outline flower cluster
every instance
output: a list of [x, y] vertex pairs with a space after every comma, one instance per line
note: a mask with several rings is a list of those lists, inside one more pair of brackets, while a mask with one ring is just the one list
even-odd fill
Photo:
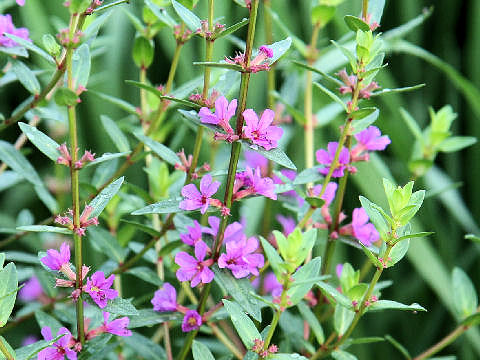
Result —
[[[192, 165], [193, 156], [192, 155], [188, 155], [188, 159], [186, 156], [183, 149], [181, 151], [177, 153], [180, 159], [181, 163], [176, 163], [175, 165], [175, 169], [188, 173], [189, 172]], [[210, 166], [208, 163], [204, 163], [200, 168], [195, 169], [192, 173], [192, 179], [197, 179], [205, 173], [211, 170]]]
[[273, 344], [268, 347], [268, 349], [264, 349], [265, 345], [265, 344], [264, 340], [258, 339], [254, 339], [254, 344], [251, 350], [259, 355], [261, 359], [265, 359], [266, 358], [270, 355], [274, 354], [279, 351], [278, 350], [278, 346]]
[[[72, 294], [73, 300], [77, 300], [81, 292], [85, 292], [89, 294], [94, 302], [101, 308], [105, 308], [108, 300], [113, 300], [118, 296], [118, 292], [116, 290], [110, 289], [114, 282], [115, 275], [111, 275], [107, 278], [105, 278], [105, 274], [101, 271], [96, 271], [91, 277], [87, 279], [87, 284], [77, 289]], [[47, 267], [52, 270], [61, 272], [66, 278], [60, 279], [56, 278], [56, 286], [63, 287], [75, 287], [76, 283], [76, 275], [72, 268], [70, 261], [70, 249], [68, 243], [64, 242], [61, 246], [59, 251], [52, 249], [47, 250], [47, 255], [41, 258], [40, 261]], [[83, 282], [90, 269], [87, 266], [83, 265], [81, 277]]]
[[210, 198], [219, 190], [220, 182], [212, 180], [212, 176], [208, 173], [200, 180], [200, 192], [194, 184], [187, 184], [182, 188], [181, 193], [185, 199], [180, 202], [179, 207], [184, 210], [198, 210], [198, 208], [203, 215], [205, 213], [210, 205], [220, 208], [224, 214], [229, 214], [229, 209], [224, 207], [220, 200]]
[[250, 195], [257, 194], [276, 200], [277, 196], [275, 192], [275, 185], [272, 179], [268, 177], [262, 177], [261, 171], [259, 167], [254, 170], [248, 166], [247, 166], [245, 171], [236, 174], [233, 192], [233, 200], [239, 200]]
[[273, 50], [267, 46], [263, 45], [259, 49], [257, 54], [248, 65], [245, 57], [245, 53], [241, 53], [237, 55], [232, 59], [226, 57], [225, 60], [227, 63], [241, 66], [244, 72], [255, 73], [261, 71], [266, 71], [270, 70], [270, 63], [269, 59], [273, 58]]
[[209, 31], [209, 25], [208, 21], [204, 20], [201, 20], [201, 28], [200, 28], [196, 30], [196, 34], [197, 34], [203, 37], [208, 40], [215, 40], [216, 37], [225, 30], [225, 25], [218, 23], [216, 23], [213, 27], [213, 31]]
[[[11, 34], [28, 41], [32, 41], [29, 38], [29, 32], [27, 28], [16, 28], [12, 22], [12, 18], [10, 14], [2, 15], [0, 13], [0, 47], [13, 47], [18, 45], [18, 43], [3, 34]], [[20, 1], [18, 5], [21, 5]]]
[[84, 236], [87, 227], [95, 225], [96, 227], [99, 223], [97, 217], [90, 218], [91, 213], [93, 212], [94, 208], [88, 205], [86, 205], [80, 216], [79, 221], [79, 225], [74, 225], [72, 220], [73, 214], [73, 210], [68, 210], [67, 214], [70, 216], [63, 216], [57, 215], [54, 221], [59, 224], [65, 226], [69, 229], [73, 231], [80, 236]]
[[[348, 75], [345, 69], [344, 69], [337, 73], [337, 74], [344, 84], [344, 86], [339, 87], [339, 92], [342, 94], [349, 93], [353, 93], [357, 85], [358, 79], [356, 75], [347, 76]], [[379, 88], [378, 83], [373, 81], [366, 85], [360, 84], [359, 98], [369, 99], [373, 91]]]
[[[63, 327], [58, 330], [57, 336], [64, 335], [61, 337], [50, 346], [42, 350], [38, 353], [37, 360], [64, 360], [66, 356], [70, 360], [77, 360], [77, 355], [76, 350], [80, 344], [75, 340], [70, 332], [67, 328]], [[54, 338], [52, 335], [51, 328], [46, 326], [41, 329], [41, 333], [46, 341], [50, 341]]]
[[[58, 151], [62, 154], [58, 157], [57, 162], [58, 164], [62, 164], [68, 167], [72, 167], [72, 158], [67, 147], [65, 143], [58, 147]], [[73, 163], [74, 169], [81, 169], [86, 163], [91, 162], [95, 160], [95, 153], [92, 154], [90, 151], [85, 151], [82, 157], [77, 161], [76, 161], [74, 165]], [[75, 150], [78, 151], [78, 148]]]

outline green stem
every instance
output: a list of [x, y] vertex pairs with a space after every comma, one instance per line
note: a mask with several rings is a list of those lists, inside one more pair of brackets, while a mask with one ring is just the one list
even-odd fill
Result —
[[15, 360], [13, 356], [12, 356], [7, 348], [3, 342], [3, 340], [4, 339], [0, 338], [0, 350], [3, 354], [7, 360]]
[[[266, 44], [271, 44], [274, 42], [273, 33], [273, 29], [271, 13], [270, 8], [271, 10], [271, 0], [264, 0], [264, 16], [265, 32]], [[273, 66], [267, 73], [267, 100], [268, 108], [273, 110], [275, 105], [275, 99], [273, 93], [275, 89], [275, 71]]]
[[119, 5], [125, 3], [129, 3], [130, 0], [118, 0], [118, 1], [108, 4], [105, 5], [96, 9], [94, 12], [97, 12], [108, 9], [108, 8]]
[[281, 311], [278, 309], [277, 309], [274, 314], [271, 324], [270, 323], [270, 328], [265, 339], [264, 345], [264, 349], [267, 350], [273, 337], [274, 333], [279, 321], [281, 315]]
[[368, 10], [368, 0], [363, 0], [362, 3], [362, 15], [363, 19], [367, 20]]

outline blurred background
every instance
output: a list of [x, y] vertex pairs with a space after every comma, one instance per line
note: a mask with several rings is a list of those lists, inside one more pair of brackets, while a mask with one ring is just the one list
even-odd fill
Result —
[[[381, 110], [377, 126], [392, 139], [392, 144], [376, 161], [361, 166], [348, 191], [345, 207], [348, 211], [359, 206], [358, 195], [362, 194], [379, 203], [384, 204], [381, 176], [390, 171], [397, 182], [403, 184], [411, 178], [407, 166], [415, 139], [400, 116], [399, 107], [407, 109], [423, 129], [429, 123], [428, 106], [438, 109], [449, 103], [458, 116], [451, 129], [455, 135], [480, 136], [480, 20], [480, 1], [420, 0], [387, 0], [379, 31], [386, 33], [433, 8], [433, 14], [402, 38], [420, 48], [407, 48], [394, 41], [387, 42], [387, 67], [377, 76], [381, 88], [403, 87], [424, 83], [425, 87], [408, 93], [388, 95], [371, 100]], [[384, 292], [383, 297], [406, 303], [417, 302], [429, 310], [426, 314], [390, 313], [368, 314], [355, 333], [367, 336], [390, 334], [413, 354], [419, 353], [451, 331], [456, 321], [450, 310], [455, 297], [449, 289], [448, 277], [453, 267], [458, 266], [465, 270], [480, 290], [479, 248], [463, 236], [468, 233], [480, 234], [478, 223], [480, 211], [480, 145], [476, 144], [458, 153], [440, 154], [436, 160], [436, 167], [416, 182], [416, 187], [430, 190], [450, 188], [448, 192], [427, 199], [420, 213], [420, 222], [414, 226], [424, 231], [435, 231], [435, 236], [413, 241], [407, 258], [384, 276], [395, 284]], [[125, 80], [138, 80], [138, 72], [131, 55], [135, 30], [124, 11], [130, 12], [141, 18], [143, 0], [133, 0], [113, 12], [100, 31], [100, 36], [92, 50], [93, 60], [88, 89], [118, 97], [139, 106], [139, 89], [127, 84]], [[99, 98], [92, 91], [85, 94], [79, 107], [79, 125], [81, 148], [91, 149], [98, 154], [115, 151], [114, 146], [101, 127], [100, 115], [107, 115], [125, 125], [131, 120], [123, 110]], [[31, 39], [39, 45], [44, 33], [55, 35], [68, 19], [68, 11], [59, 1], [27, 0], [26, 7], [9, 7], [17, 26], [29, 27]], [[290, 32], [308, 44], [311, 35], [310, 0], [272, 0], [272, 9]], [[293, 47], [277, 68], [277, 89], [290, 105], [303, 112], [303, 71], [290, 63], [289, 59], [302, 59]], [[32, 191], [27, 184], [22, 183], [0, 193], [1, 221], [5, 222], [16, 218], [22, 209], [29, 208], [37, 221], [49, 216], [48, 209], [38, 205], [38, 198], [24, 196]], [[164, 27], [155, 38], [155, 59], [147, 74], [152, 84], [158, 85], [166, 82], [175, 43], [170, 30]], [[322, 56], [331, 50], [330, 40], [340, 38], [349, 32], [342, 18], [345, 14], [360, 14], [361, 0], [348, 0], [339, 6], [335, 18], [321, 31], [318, 46], [322, 66]], [[337, 136], [342, 117], [323, 112], [330, 100], [314, 88], [314, 111], [320, 124], [315, 133], [316, 148], [323, 147]], [[203, 69], [190, 63], [204, 59], [204, 40], [195, 38], [184, 47], [175, 83], [175, 88], [202, 74]], [[193, 134], [173, 111], [167, 121], [171, 129], [159, 136], [166, 144], [191, 153]], [[441, 354], [456, 354], [458, 359], [480, 359], [480, 336], [478, 331], [463, 337]], [[17, 82], [0, 86], [0, 112], [7, 116], [29, 95]], [[378, 343], [372, 346], [357, 345], [353, 351], [360, 359], [403, 358], [389, 343]], [[247, 16], [245, 9], [228, 0], [216, 0], [215, 14], [220, 22], [230, 25]], [[258, 73], [251, 83], [248, 104], [260, 111], [267, 103], [266, 76]], [[291, 126], [287, 152], [299, 169], [303, 169], [303, 128]], [[215, 42], [214, 59], [218, 61], [238, 51], [234, 39]], [[363, 253], [345, 246], [337, 248], [337, 261], [347, 258], [357, 269], [363, 262]], [[43, 176], [53, 170], [39, 152], [32, 152], [29, 159]], [[128, 181], [145, 187], [146, 181], [138, 163], [127, 172]], [[47, 121], [49, 132], [56, 132], [58, 140], [64, 137], [65, 125], [59, 119]], [[261, 6], [256, 43], [257, 47], [264, 43], [263, 6]], [[21, 132], [14, 126], [0, 134], [2, 140], [13, 142]], [[206, 19], [206, 0], [200, 0], [194, 12]], [[284, 39], [288, 34], [274, 23], [274, 40]], [[9, 249], [32, 249], [27, 237]], [[209, 161], [209, 146], [203, 146], [200, 161]], [[30, 63], [41, 69], [43, 60], [33, 55]], [[234, 34], [241, 39], [245, 37], [246, 27]], [[174, 136], [179, 132], [186, 135], [184, 140]], [[222, 166], [220, 150], [218, 168]], [[342, 68], [328, 69], [332, 73]], [[63, 204], [68, 206], [68, 197]]]

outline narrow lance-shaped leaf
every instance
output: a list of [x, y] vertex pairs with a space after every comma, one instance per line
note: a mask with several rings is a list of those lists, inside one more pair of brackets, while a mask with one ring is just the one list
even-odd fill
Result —
[[315, 82], [314, 85], [318, 87], [321, 91], [327, 95], [332, 99], [339, 104], [344, 108], [345, 112], [349, 112], [348, 111], [347, 107], [343, 100], [341, 100], [338, 96], [328, 89], [319, 83]]
[[32, 70], [23, 63], [19, 61], [12, 61], [12, 69], [15, 74], [22, 85], [31, 93], [35, 95], [39, 94], [41, 90], [40, 84]]
[[167, 199], [147, 206], [143, 208], [136, 210], [130, 214], [134, 215], [155, 214], [165, 214], [182, 212], [185, 210], [180, 209], [179, 205], [182, 200], [180, 199]]
[[89, 206], [94, 207], [90, 217], [95, 217], [99, 216], [108, 203], [116, 194], [120, 188], [124, 180], [124, 177], [121, 177], [113, 182], [99, 193], [90, 203]]
[[15, 291], [18, 287], [18, 279], [15, 264], [11, 262], [6, 266], [0, 270], [0, 327], [3, 327], [5, 325], [9, 318], [14, 306], [16, 297], [16, 291]]
[[266, 158], [278, 164], [290, 169], [297, 170], [295, 165], [286, 154], [284, 151], [279, 148], [275, 148], [267, 151], [261, 147], [255, 145], [251, 145], [247, 142], [243, 141], [244, 146], [251, 150], [258, 152]]
[[26, 180], [35, 185], [42, 185], [42, 182], [39, 176], [35, 170], [25, 157], [12, 145], [6, 141], [0, 140], [0, 159], [5, 163], [13, 170], [17, 173], [23, 176]]
[[248, 18], [241, 19], [243, 20], [227, 28], [216, 36], [215, 39], [219, 39], [220, 38], [231, 34], [238, 30], [249, 23], [249, 19]]
[[27, 226], [23, 226], [17, 227], [17, 230], [21, 231], [42, 232], [46, 232], [64, 234], [68, 235], [72, 234], [72, 231], [66, 228], [52, 226], [42, 225], [31, 225]]
[[202, 343], [198, 341], [194, 340], [192, 348], [192, 352], [193, 354], [194, 360], [215, 360], [215, 359], [210, 351], [207, 346]]
[[261, 339], [261, 335], [252, 321], [241, 309], [239, 305], [233, 302], [226, 300], [222, 300], [224, 304], [226, 310], [229, 314], [231, 318], [233, 324], [246, 348], [250, 349], [254, 344], [254, 339]]
[[177, 163], [181, 163], [180, 159], [179, 159], [178, 155], [169, 148], [162, 144], [140, 133], [136, 133], [134, 136], [146, 145], [156, 154], [162, 159], [173, 166]]
[[457, 313], [459, 317], [464, 318], [469, 316], [476, 312], [476, 310], [478, 303], [478, 299], [477, 294], [472, 282], [466, 273], [462, 269], [455, 267], [452, 273], [452, 292], [454, 295], [454, 305]]
[[178, 15], [185, 23], [189, 29], [193, 32], [197, 31], [196, 30], [201, 28], [201, 20], [191, 11], [181, 4], [174, 0], [171, 0], [174, 9]]
[[86, 89], [91, 69], [91, 57], [89, 48], [88, 44], [84, 43], [77, 49], [75, 51], [73, 55], [73, 73], [74, 89], [78, 89], [80, 86]]
[[56, 162], [60, 154], [58, 150], [59, 144], [42, 132], [35, 127], [19, 121], [19, 126], [22, 131], [35, 146], [43, 153], [53, 161]]
[[33, 52], [42, 57], [50, 63], [54, 65], [56, 65], [56, 64], [53, 58], [46, 52], [42, 49], [31, 42], [24, 39], [15, 35], [7, 33], [3, 35], [13, 40], [17, 43], [23, 46], [29, 50]]
[[109, 117], [105, 115], [101, 115], [100, 118], [103, 126], [114, 144], [120, 152], [128, 152], [131, 150], [129, 145], [128, 140], [125, 135], [120, 129], [116, 123]]

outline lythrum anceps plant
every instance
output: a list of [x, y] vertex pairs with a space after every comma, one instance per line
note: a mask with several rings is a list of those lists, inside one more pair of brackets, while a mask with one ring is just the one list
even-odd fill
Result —
[[[395, 50], [413, 49], [403, 38], [431, 15], [430, 10], [392, 30], [381, 24], [385, 1], [377, 0], [351, 2], [318, 0], [293, 4], [278, 0], [145, 0], [132, 5], [125, 1], [74, 0], [65, 2], [65, 14], [32, 0], [2, 3], [0, 11], [11, 11], [0, 16], [0, 87], [23, 86], [13, 105], [2, 98], [0, 124], [0, 189], [10, 205], [2, 206], [0, 272], [0, 358], [13, 359], [315, 359], [377, 358], [379, 352], [390, 358], [413, 358], [408, 351], [421, 353], [414, 359], [425, 359], [445, 349], [467, 331], [469, 356], [479, 355], [477, 326], [480, 318], [476, 289], [459, 260], [450, 277], [430, 242], [446, 229], [424, 220], [438, 198], [448, 205], [462, 201], [449, 195], [457, 185], [447, 182], [435, 162], [441, 153], [454, 153], [477, 142], [474, 136], [453, 136], [454, 109], [449, 104], [437, 111], [430, 109], [430, 125], [421, 127], [410, 113], [403, 92], [419, 93], [423, 84], [398, 88], [389, 84], [388, 56], [396, 60]], [[451, 333], [412, 339], [391, 324], [399, 322], [419, 322], [425, 329], [437, 321], [417, 301], [429, 303], [418, 288], [426, 286], [406, 279], [403, 259], [407, 257], [438, 294], [456, 294], [452, 300], [439, 296], [456, 320]], [[385, 133], [393, 120], [385, 116], [393, 98], [409, 130]], [[412, 150], [396, 152], [396, 143], [413, 142]], [[34, 19], [22, 28], [17, 14], [28, 14]], [[432, 192], [432, 178], [445, 185]], [[128, 64], [128, 71], [117, 71], [118, 63]], [[301, 32], [294, 24], [305, 24]], [[418, 253], [427, 264], [419, 264]]]

